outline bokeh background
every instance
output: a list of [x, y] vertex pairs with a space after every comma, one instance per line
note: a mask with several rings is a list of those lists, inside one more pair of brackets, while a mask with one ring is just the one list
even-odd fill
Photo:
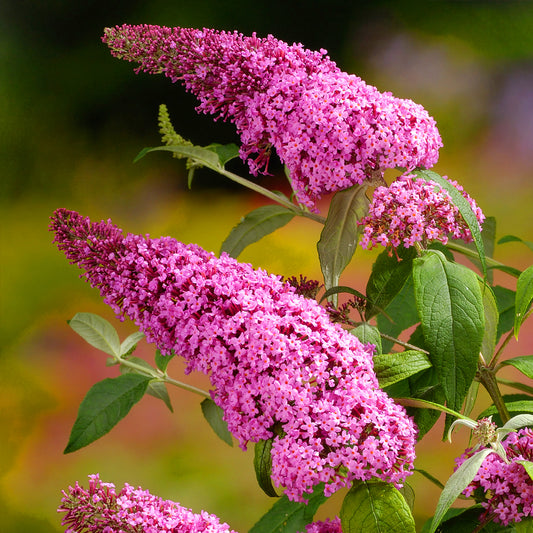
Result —
[[[105, 356], [84, 343], [65, 323], [78, 311], [96, 312], [111, 320], [123, 337], [135, 330], [131, 324], [118, 322], [93, 290], [78, 279], [78, 273], [51, 244], [47, 219], [56, 207], [69, 207], [98, 220], [109, 217], [126, 231], [173, 236], [217, 252], [223, 239], [243, 214], [264, 201], [207, 172], [198, 172], [193, 189], [188, 191], [182, 163], [162, 154], [150, 155], [133, 165], [134, 156], [145, 146], [158, 146], [157, 107], [166, 102], [177, 130], [197, 144], [238, 141], [231, 126], [194, 113], [195, 99], [163, 77], [134, 74], [131, 65], [112, 58], [100, 40], [104, 27], [126, 22], [226, 29], [267, 34], [314, 49], [326, 48], [343, 70], [355, 73], [381, 90], [422, 103], [437, 120], [445, 144], [436, 171], [459, 180], [487, 214], [498, 217], [497, 237], [512, 233], [532, 241], [533, 67], [533, 4], [528, 1], [461, 1], [451, 2], [270, 0], [264, 3], [241, 0], [128, 0], [77, 2], [69, 0], [4, 0], [0, 7], [0, 229], [1, 233], [0, 478], [0, 531], [61, 532], [57, 509], [61, 489], [96, 472], [119, 485], [126, 481], [193, 508], [216, 513], [236, 530], [247, 531], [272, 503], [256, 486], [250, 453], [220, 442], [201, 417], [198, 399], [190, 393], [171, 391], [174, 414], [155, 398], [145, 397], [112, 432], [90, 447], [69, 455], [62, 455], [80, 402], [92, 384], [118, 371], [105, 366]], [[321, 227], [310, 221], [297, 220], [245, 251], [240, 258], [277, 274], [320, 277], [315, 247]], [[460, 433], [453, 446], [441, 443], [439, 428], [421, 442], [417, 464], [445, 481], [466, 442]], [[432, 514], [439, 492], [417, 473], [410, 480], [418, 493], [414, 511], [419, 525]], [[342, 281], [363, 290], [374, 255], [359, 251]], [[495, 257], [520, 269], [531, 264], [531, 252], [518, 242], [499, 247]], [[532, 336], [527, 334], [510, 344], [507, 356], [532, 353]], [[265, 186], [284, 187], [275, 164], [273, 176], [260, 179]], [[342, 493], [320, 511], [322, 518], [337, 511]], [[137, 354], [151, 360], [153, 349], [141, 341]], [[498, 282], [513, 289], [513, 278], [498, 274]], [[169, 369], [176, 378], [182, 373], [178, 360]], [[194, 376], [191, 382], [206, 386], [202, 377]], [[247, 172], [237, 163], [234, 171]]]

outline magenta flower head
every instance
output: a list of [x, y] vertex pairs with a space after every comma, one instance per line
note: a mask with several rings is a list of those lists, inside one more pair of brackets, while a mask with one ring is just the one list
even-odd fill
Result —
[[62, 525], [67, 526], [66, 533], [167, 533], [178, 532], [183, 533], [236, 533], [225, 523], [221, 523], [218, 517], [203, 511], [197, 514], [173, 501], [161, 499], [140, 488], [135, 489], [127, 483], [118, 493], [113, 484], [100, 481], [99, 474], [89, 475], [89, 486], [86, 490], [76, 482], [75, 486], [63, 492], [63, 497], [57, 512], [66, 513], [62, 519]]
[[173, 81], [179, 81], [201, 101], [196, 110], [234, 123], [241, 138], [240, 158], [247, 161], [253, 174], [266, 172], [271, 149], [275, 149], [281, 161], [287, 165], [298, 201], [314, 210], [317, 199], [325, 194], [381, 178], [385, 169], [399, 167], [412, 170], [418, 167], [428, 168], [435, 164], [442, 142], [434, 120], [420, 105], [380, 92], [356, 76], [342, 72], [323, 50], [316, 52], [307, 50], [300, 44], [290, 45], [271, 36], [264, 38], [208, 29], [172, 28], [148, 25], [124, 25], [106, 29], [103, 39], [115, 57], [138, 63], [137, 72], [162, 73]]
[[306, 528], [306, 532], [302, 533], [342, 533], [341, 523], [340, 518], [336, 517], [332, 520], [327, 519], [324, 521], [317, 521], [307, 525]]
[[[359, 222], [365, 226], [361, 246], [369, 249], [377, 245], [397, 247], [401, 245], [407, 248], [419, 241], [424, 247], [428, 242], [437, 241], [447, 244], [449, 235], [455, 239], [462, 239], [468, 242], [472, 241], [471, 232], [458, 209], [453, 203], [449, 194], [435, 182], [427, 181], [412, 174], [406, 174], [395, 180], [389, 187], [380, 186], [374, 192], [368, 215]], [[481, 227], [485, 217], [476, 203], [457, 182], [447, 179], [450, 183], [460, 191], [470, 204]]]
[[327, 311], [315, 301], [299, 295], [291, 285], [224, 254], [219, 258], [195, 245], [185, 245], [169, 237], [156, 239], [123, 233], [110, 222], [92, 223], [75, 212], [59, 209], [52, 217], [51, 230], [55, 232], [55, 241], [70, 260], [85, 271], [83, 275], [120, 317], [129, 317], [164, 354], [177, 353], [186, 359], [188, 372], [197, 370], [209, 375], [213, 387], [212, 398], [223, 410], [229, 429], [243, 448], [249, 443], [272, 438], [272, 478], [292, 500], [300, 500], [318, 484], [324, 482], [327, 495], [357, 479], [366, 480], [374, 476], [400, 485], [413, 467], [416, 430], [402, 407], [396, 404], [380, 389], [373, 368], [373, 345], [364, 345], [354, 336], [329, 321]]
[[[533, 462], [533, 431], [529, 427], [510, 433], [502, 443], [507, 457], [508, 463], [497, 453], [493, 453], [487, 456], [473, 480], [463, 492], [467, 496], [475, 495], [477, 500], [484, 499], [481, 503], [485, 510], [480, 517], [481, 524], [492, 521], [506, 525], [533, 517], [533, 481], [520, 460]], [[457, 461], [457, 468], [476, 451], [471, 449], [466, 452]]]

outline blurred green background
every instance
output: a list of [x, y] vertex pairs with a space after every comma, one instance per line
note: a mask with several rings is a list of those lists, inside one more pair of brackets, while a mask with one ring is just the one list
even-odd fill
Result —
[[[422, 103], [437, 120], [445, 144], [436, 171], [459, 180], [487, 214], [498, 217], [497, 237], [512, 233], [532, 241], [533, 55], [533, 4], [527, 1], [449, 2], [271, 0], [263, 3], [235, 0], [74, 2], [65, 0], [5, 0], [0, 7], [0, 116], [1, 316], [2, 352], [0, 356], [0, 531], [60, 532], [60, 517], [55, 513], [61, 489], [96, 472], [119, 485], [126, 481], [193, 508], [216, 513], [236, 530], [246, 532], [272, 503], [256, 486], [250, 454], [220, 443], [200, 416], [199, 400], [187, 392], [171, 391], [174, 415], [153, 397], [144, 398], [112, 432], [90, 447], [70, 455], [62, 455], [79, 404], [91, 385], [102, 378], [116, 376], [116, 368], [105, 368], [105, 357], [84, 343], [65, 324], [78, 311], [96, 312], [111, 320], [123, 337], [134, 330], [130, 323], [119, 323], [93, 290], [78, 279], [78, 273], [51, 244], [47, 219], [58, 206], [74, 209], [97, 220], [109, 217], [126, 231], [173, 236], [218, 252], [222, 240], [242, 215], [263, 201], [206, 172], [198, 172], [192, 191], [187, 190], [182, 163], [162, 154], [150, 155], [134, 165], [132, 161], [141, 148], [159, 144], [156, 115], [159, 103], [167, 103], [177, 131], [197, 144], [238, 141], [231, 126], [194, 113], [195, 99], [163, 77], [133, 74], [132, 65], [112, 58], [100, 40], [104, 27], [126, 22], [212, 28], [267, 34], [314, 49], [325, 48], [344, 71], [352, 72], [384, 91]], [[242, 259], [280, 274], [320, 277], [315, 245], [320, 229], [316, 223], [298, 220], [243, 252]], [[417, 465], [446, 480], [465, 444], [460, 434], [454, 446], [441, 443], [438, 429], [420, 444]], [[432, 514], [439, 492], [415, 474], [411, 482], [419, 492], [414, 509], [419, 523]], [[343, 281], [363, 290], [374, 254], [358, 252]], [[521, 269], [531, 264], [531, 255], [524, 246], [513, 242], [498, 249], [497, 258]], [[511, 344], [508, 355], [532, 353], [532, 334], [526, 334]], [[277, 165], [274, 176], [261, 178], [263, 186], [283, 187]], [[342, 493], [320, 512], [321, 518], [337, 510]], [[142, 342], [138, 354], [150, 359], [154, 350]], [[169, 369], [176, 378], [182, 373], [178, 360]], [[501, 275], [498, 282], [513, 288], [513, 280]], [[194, 376], [193, 383], [208, 385], [202, 377]], [[235, 171], [247, 173], [237, 162]]]

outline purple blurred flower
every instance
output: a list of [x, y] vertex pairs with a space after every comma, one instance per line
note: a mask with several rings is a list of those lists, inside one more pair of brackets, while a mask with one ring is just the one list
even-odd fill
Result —
[[[420, 241], [425, 247], [428, 242], [437, 241], [447, 244], [449, 234], [455, 239], [462, 239], [468, 242], [472, 240], [471, 232], [458, 209], [452, 202], [450, 195], [435, 182], [427, 181], [412, 174], [406, 174], [398, 178], [389, 186], [378, 187], [374, 192], [368, 215], [359, 222], [365, 226], [360, 246], [370, 249], [377, 245], [397, 247], [402, 245], [407, 248]], [[470, 204], [481, 227], [485, 217], [475, 202], [456, 181], [447, 180], [460, 191]]]
[[331, 520], [327, 519], [324, 521], [317, 521], [307, 525], [306, 528], [306, 533], [342, 533], [341, 523], [340, 518], [336, 517]]
[[62, 520], [62, 525], [67, 526], [66, 533], [172, 533], [178, 531], [182, 533], [236, 533], [225, 523], [220, 523], [219, 518], [204, 511], [197, 514], [173, 501], [161, 499], [140, 488], [135, 489], [127, 483], [117, 494], [114, 484], [102, 482], [97, 474], [89, 476], [89, 488], [85, 489], [76, 482], [75, 487], [69, 487], [68, 491], [62, 491], [63, 495], [58, 511], [66, 513]]
[[364, 345], [354, 336], [329, 321], [327, 312], [315, 301], [298, 295], [295, 288], [276, 277], [237, 261], [225, 254], [219, 258], [195, 245], [186, 245], [168, 237], [156, 239], [129, 234], [125, 237], [110, 221], [94, 223], [74, 212], [59, 208], [52, 217], [51, 230], [55, 232], [55, 241], [68, 258], [85, 271], [83, 275], [92, 286], [98, 287], [105, 301], [120, 317], [128, 316], [164, 354], [177, 353], [187, 361], [187, 372], [197, 370], [209, 375], [214, 389], [211, 393], [214, 401], [223, 409], [229, 429], [242, 446], [274, 437], [272, 449], [272, 478], [292, 500], [300, 500], [320, 482], [326, 483], [325, 493], [330, 494], [357, 479], [365, 480], [375, 477], [398, 484], [404, 480], [413, 466], [416, 429], [402, 407], [396, 404], [380, 389], [373, 370], [372, 345]]
[[208, 29], [171, 28], [149, 25], [107, 27], [103, 39], [115, 57], [139, 63], [136, 72], [163, 73], [174, 82], [179, 81], [201, 101], [196, 110], [234, 123], [241, 138], [240, 158], [247, 160], [253, 174], [266, 172], [272, 146], [289, 169], [292, 183], [299, 201], [314, 210], [321, 196], [367, 181], [374, 182], [381, 179], [385, 169], [399, 167], [409, 170], [419, 167], [429, 168], [436, 163], [442, 142], [434, 120], [420, 105], [379, 91], [356, 76], [342, 72], [323, 50], [316, 52], [307, 50], [300, 44], [290, 45], [271, 36], [264, 38]]
[[[502, 442], [507, 457], [508, 463], [497, 453], [493, 453], [487, 456], [473, 480], [463, 492], [466, 496], [470, 496], [476, 491], [476, 497], [483, 497], [484, 501], [480, 504], [486, 509], [480, 517], [481, 523], [493, 521], [505, 525], [521, 521], [527, 518], [533, 517], [533, 481], [523, 465], [518, 460], [533, 461], [533, 430], [526, 428], [509, 434]], [[457, 468], [477, 450], [469, 449], [457, 461]]]

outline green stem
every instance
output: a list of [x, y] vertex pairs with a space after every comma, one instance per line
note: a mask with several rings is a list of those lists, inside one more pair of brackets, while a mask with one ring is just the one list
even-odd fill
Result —
[[501, 418], [503, 425], [510, 419], [510, 416], [502, 396], [494, 373], [494, 369], [480, 364], [478, 369], [480, 382], [485, 388], [489, 394]]
[[206, 165], [213, 170], [226, 177], [280, 204], [294, 212], [297, 215], [306, 217], [322, 224], [324, 224], [326, 219], [320, 215], [305, 210], [297, 206], [285, 198], [265, 188], [242, 177], [219, 167], [215, 167], [210, 165]]
[[[455, 242], [449, 241], [446, 246], [450, 249], [461, 253], [471, 258], [479, 260], [479, 256], [477, 252], [465, 246], [458, 244]], [[485, 256], [485, 261], [487, 266], [495, 268], [502, 268], [506, 272], [517, 277], [520, 275], [520, 271], [515, 272], [517, 273], [512, 273], [511, 269], [506, 265], [490, 257]]]
[[421, 348], [406, 342], [405, 342], [381, 332], [379, 332], [380, 337], [386, 339], [406, 348], [422, 352], [426, 354], [429, 354], [429, 352]]
[[496, 366], [497, 362], [500, 356], [504, 349], [510, 341], [512, 338], [514, 333], [514, 329], [510, 331], [509, 331], [504, 340], [494, 355], [489, 364], [489, 368], [493, 371]]
[[119, 357], [115, 357], [115, 361], [119, 364], [125, 366], [140, 373], [151, 377], [161, 382], [167, 383], [188, 391], [198, 394], [207, 398], [211, 399], [211, 395], [207, 391], [169, 377], [167, 374], [155, 369], [151, 367], [141, 365], [131, 360]]

